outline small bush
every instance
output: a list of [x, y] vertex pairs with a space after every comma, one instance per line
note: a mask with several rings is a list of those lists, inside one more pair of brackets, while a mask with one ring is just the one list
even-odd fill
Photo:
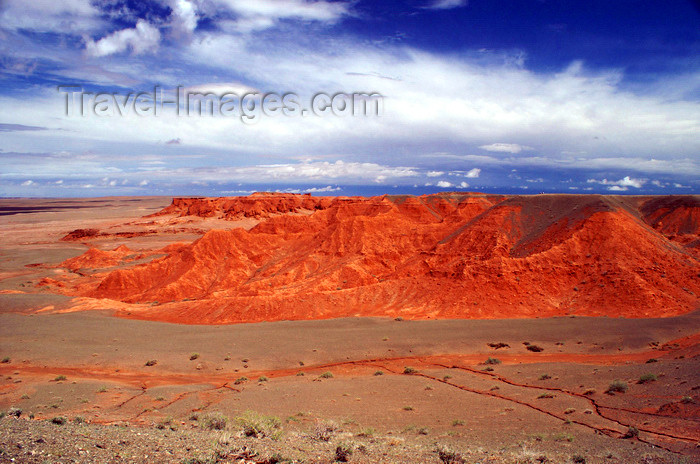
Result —
[[247, 377], [244, 376], [239, 378], [234, 381], [234, 384], [237, 385], [241, 384], [249, 380]]
[[528, 351], [535, 352], [541, 352], [545, 350], [541, 347], [537, 345], [535, 345], [529, 344], [531, 345], [527, 345], [526, 348]]
[[565, 415], [571, 414], [575, 412], [577, 410], [574, 408], [567, 408], [564, 412]]
[[444, 446], [438, 446], [436, 451], [441, 462], [448, 464], [463, 464], [467, 461], [458, 453], [454, 450], [448, 447]]
[[366, 437], [370, 438], [374, 436], [376, 432], [374, 428], [370, 427], [366, 427], [366, 428], [361, 429], [359, 433], [356, 435], [359, 437]]
[[422, 427], [418, 429], [417, 432], [420, 435], [428, 435], [430, 430], [430, 429], [426, 427]]
[[155, 366], [157, 364], [157, 360], [153, 359], [154, 360], [148, 360], [145, 364], [145, 366], [150, 367]]
[[494, 368], [489, 366], [481, 370], [484, 372], [493, 372], [494, 370]]
[[542, 393], [536, 398], [541, 399], [549, 399], [554, 398], [554, 395], [550, 393]]
[[416, 369], [412, 367], [406, 366], [403, 371], [403, 374], [410, 375], [414, 374], [418, 371]]
[[334, 377], [333, 373], [329, 371], [327, 371], [323, 373], [318, 377], [325, 379], [329, 379]]
[[63, 381], [67, 380], [67, 377], [64, 375], [60, 375], [56, 377], [55, 376], [54, 381]]
[[106, 386], [102, 386], [96, 391], [99, 393], [104, 393], [108, 391], [107, 387]]
[[630, 426], [625, 434], [622, 438], [627, 439], [635, 438], [639, 436], [639, 431], [636, 427], [632, 426]]
[[450, 379], [453, 377], [449, 375], [445, 375], [444, 377], [443, 375], [443, 380], [445, 380], [445, 381]]
[[695, 403], [695, 399], [690, 396], [685, 396], [681, 398], [680, 402], [683, 404], [691, 404]]
[[258, 382], [267, 382], [269, 379], [265, 376], [261, 376], [258, 378]]
[[204, 428], [208, 430], [224, 430], [227, 426], [228, 422], [228, 418], [222, 414], [218, 413], [212, 413], [214, 414], [209, 414], [203, 417], [201, 422], [202, 422]]
[[66, 418], [61, 416], [56, 416], [58, 417], [54, 417], [49, 421], [52, 423], [58, 425], [63, 425], [67, 422]]
[[295, 375], [298, 376], [303, 376], [305, 375], [304, 372], [299, 372]]
[[589, 389], [584, 390], [583, 395], [589, 396], [594, 394], [596, 393], [596, 389], [592, 388], [587, 388]]
[[8, 410], [7, 415], [11, 417], [15, 417], [17, 418], [21, 417], [22, 413], [22, 410], [18, 408], [14, 407], [13, 407]]
[[198, 359], [200, 357], [199, 353], [192, 353], [189, 358], [192, 361]]
[[322, 441], [329, 441], [334, 433], [337, 429], [337, 425], [333, 422], [329, 421], [318, 421], [315, 425], [312, 434], [312, 438]]
[[403, 409], [405, 411], [412, 411], [415, 409], [411, 406], [407, 405], [408, 406], [403, 406], [402, 410]]
[[83, 424], [86, 422], [84, 418], [81, 416], [76, 416], [73, 420], [74, 423], [77, 424]]
[[620, 380], [614, 380], [609, 386], [605, 393], [607, 393], [611, 394], [612, 393], [624, 393], [628, 390], [628, 386], [627, 383]]
[[572, 461], [576, 464], [586, 464], [586, 458], [580, 455], [575, 455], [572, 457]]
[[458, 426], [462, 426], [466, 423], [464, 421], [459, 419], [456, 419], [452, 421], [452, 426], [454, 427]]
[[257, 438], [269, 437], [274, 439], [278, 437], [281, 424], [281, 420], [275, 416], [265, 416], [252, 411], [247, 411], [236, 418], [235, 421], [236, 425], [240, 428], [245, 436]]
[[551, 379], [551, 376], [547, 374], [542, 374], [539, 378], [539, 380], [546, 380]]
[[651, 373], [647, 373], [647, 374], [642, 375], [637, 382], [639, 384], [643, 384], [655, 381], [658, 379], [657, 375]]
[[496, 358], [488, 357], [484, 363], [484, 364], [489, 365], [496, 365], [501, 364], [501, 362], [500, 360]]
[[378, 372], [377, 370], [374, 374], [375, 376], [379, 376], [384, 375], [384, 372], [380, 370]]
[[573, 435], [564, 433], [560, 433], [553, 436], [554, 441], [560, 442], [565, 441], [572, 442], [575, 440], [574, 439]]
[[11, 359], [10, 357], [3, 357], [1, 361], [0, 362], [3, 363], [10, 363]]
[[335, 462], [348, 462], [349, 459], [353, 452], [353, 447], [349, 444], [341, 443], [336, 447], [335, 454]]
[[499, 343], [489, 343], [486, 345], [494, 349], [509, 348], [510, 346], [509, 344], [501, 342], [497, 342]]
[[654, 358], [651, 358], [646, 361], [647, 364], [652, 363], [654, 363], [658, 362], [658, 359]]

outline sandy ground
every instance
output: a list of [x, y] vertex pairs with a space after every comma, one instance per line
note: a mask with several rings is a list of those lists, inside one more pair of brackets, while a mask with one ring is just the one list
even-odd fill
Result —
[[[58, 270], [32, 263], [57, 263], [83, 253], [88, 246], [59, 239], [76, 228], [94, 227], [109, 233], [146, 231], [154, 225], [142, 217], [168, 204], [170, 199], [111, 199], [98, 217], [92, 208], [31, 212], [3, 216], [0, 225], [0, 412], [21, 409], [20, 419], [8, 415], [0, 420], [0, 462], [187, 462], [269, 462], [274, 452], [296, 462], [334, 462], [338, 445], [354, 449], [349, 462], [487, 462], [700, 463], [700, 313], [657, 319], [561, 317], [544, 319], [408, 321], [379, 318], [356, 318], [229, 325], [184, 325], [116, 318], [107, 310], [55, 314], [69, 299], [34, 286], [38, 280]], [[173, 233], [105, 236], [89, 244], [109, 250], [122, 243], [133, 249], [154, 249], [198, 237], [194, 230], [221, 226], [212, 219], [186, 223], [181, 219], [159, 218]], [[248, 411], [280, 418], [275, 437], [245, 437], [238, 419]], [[225, 431], [206, 430], [206, 416], [221, 413], [230, 419]], [[452, 448], [463, 460], [445, 460], [436, 450]], [[616, 380], [627, 389], [623, 392], [605, 393]], [[258, 451], [258, 458], [246, 458], [241, 446]], [[67, 425], [50, 423], [56, 417], [67, 418]], [[332, 429], [327, 440], [318, 433], [325, 427]], [[7, 214], [11, 205], [0, 202], [0, 210]], [[58, 205], [28, 202], [23, 207]]]

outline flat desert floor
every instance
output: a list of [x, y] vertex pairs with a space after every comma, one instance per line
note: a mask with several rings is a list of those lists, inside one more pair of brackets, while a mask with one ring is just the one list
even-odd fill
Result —
[[[224, 325], [187, 325], [115, 317], [109, 301], [79, 305], [90, 310], [73, 311], [72, 298], [38, 284], [44, 279], [68, 272], [57, 264], [86, 252], [87, 244], [60, 239], [75, 229], [100, 229], [88, 246], [110, 251], [121, 245], [140, 252], [159, 250], [171, 244], [195, 240], [208, 229], [232, 227], [232, 222], [209, 218], [142, 218], [168, 205], [170, 198], [113, 198], [89, 200], [0, 200], [0, 412], [0, 462], [286, 462], [641, 463], [700, 463], [700, 311], [676, 317], [649, 319], [574, 317], [484, 320], [405, 320], [389, 318], [351, 318]], [[251, 228], [255, 223], [243, 220], [237, 226]]]

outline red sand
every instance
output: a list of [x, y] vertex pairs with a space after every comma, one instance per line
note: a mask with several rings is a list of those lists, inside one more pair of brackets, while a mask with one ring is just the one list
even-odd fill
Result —
[[[247, 197], [174, 199], [171, 205], [155, 215], [197, 216], [229, 219], [258, 218], [260, 223], [251, 229], [212, 230], [191, 244], [162, 250], [168, 255], [131, 268], [115, 270], [106, 275], [89, 276], [58, 288], [53, 281], [44, 282], [63, 294], [140, 304], [127, 308], [115, 304], [119, 316], [185, 323], [226, 323], [361, 316], [401, 316], [408, 319], [545, 317], [563, 315], [653, 317], [677, 315], [697, 309], [700, 289], [700, 201], [696, 196], [632, 197], [580, 195], [499, 196], [479, 194], [451, 193], [423, 196], [337, 197], [261, 193]], [[131, 250], [119, 249], [109, 252], [93, 250], [61, 264], [68, 269], [116, 266]], [[77, 309], [111, 307], [103, 300], [81, 300]]]

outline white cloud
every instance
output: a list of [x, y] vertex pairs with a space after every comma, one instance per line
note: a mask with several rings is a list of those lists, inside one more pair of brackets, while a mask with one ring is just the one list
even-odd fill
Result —
[[607, 190], [627, 190], [627, 187], [641, 188], [648, 181], [645, 179], [637, 179], [626, 176], [619, 180], [615, 181], [606, 179], [600, 180], [592, 179], [588, 179], [586, 183], [594, 183], [611, 186], [613, 186]]
[[28, 180], [24, 182], [23, 181], [21, 185], [24, 186], [31, 186], [36, 184], [35, 182], [31, 180]]
[[270, 28], [283, 19], [293, 19], [309, 21], [317, 21], [327, 23], [332, 23], [349, 14], [348, 3], [320, 1], [294, 0], [215, 0], [215, 3], [223, 6], [239, 16], [233, 21], [229, 21], [230, 27], [241, 32], [248, 32]]
[[443, 175], [445, 173], [442, 171], [430, 171], [426, 173], [427, 177], [438, 177]]
[[679, 184], [681, 183], [675, 183], [673, 184], [675, 188], [691, 188], [690, 186]]
[[615, 185], [608, 187], [607, 190], [612, 191], [627, 191], [628, 189], [628, 187], [624, 186]]
[[461, 183], [460, 181], [459, 187], [462, 188], [468, 188], [469, 186], [470, 185], [466, 182], [462, 181]]
[[466, 6], [468, 4], [468, 0], [434, 0], [433, 2], [424, 8], [429, 9], [449, 9]]
[[139, 20], [134, 28], [124, 29], [113, 33], [95, 42], [91, 39], [86, 40], [86, 50], [89, 55], [96, 57], [101, 57], [122, 52], [130, 48], [137, 55], [157, 49], [160, 41], [160, 31], [154, 26], [143, 20]]
[[195, 5], [191, 2], [187, 0], [175, 0], [172, 5], [173, 14], [175, 19], [174, 25], [178, 32], [190, 34], [197, 28], [198, 18]]
[[470, 178], [477, 178], [480, 176], [481, 170], [480, 168], [472, 168], [474, 169], [469, 170], [465, 176], [465, 177]]
[[453, 186], [454, 185], [450, 182], [442, 180], [439, 180], [436, 185], [441, 188], [448, 188]]
[[484, 150], [494, 152], [500, 152], [511, 153], [515, 154], [527, 150], [532, 150], [532, 148], [530, 147], [517, 144], [505, 143], [492, 143], [494, 144], [484, 145], [478, 147]]
[[2, 0], [0, 7], [0, 22], [3, 28], [18, 30], [25, 29], [41, 32], [67, 32], [79, 33], [94, 29], [101, 25], [99, 18], [99, 11], [90, 0]]

